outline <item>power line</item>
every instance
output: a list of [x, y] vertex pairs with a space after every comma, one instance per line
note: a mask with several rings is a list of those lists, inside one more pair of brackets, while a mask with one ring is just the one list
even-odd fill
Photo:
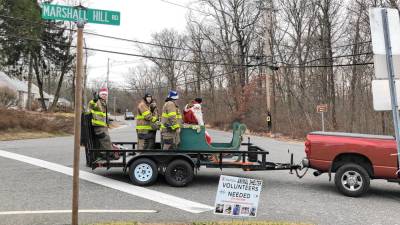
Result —
[[[117, 40], [129, 42], [148, 45], [159, 47], [162, 47], [174, 49], [180, 50], [191, 51], [197, 51], [197, 50], [190, 49], [179, 47], [165, 45], [152, 43], [141, 41], [140, 41], [129, 39], [118, 37], [106, 35], [90, 32], [86, 32], [86, 31], [83, 33], [90, 35], [97, 36], [105, 38]], [[198, 51], [200, 52], [202, 52], [203, 51]]]
[[[174, 49], [180, 50], [193, 52], [206, 53], [216, 55], [223, 55], [223, 53], [214, 52], [199, 50], [189, 48], [179, 47], [172, 46], [154, 43], [130, 39], [119, 37], [101, 34], [96, 33], [92, 32], [84, 31], [84, 33], [89, 35], [101, 37], [111, 39], [128, 42], [140, 44], [153, 46], [158, 47]], [[42, 23], [38, 23], [30, 21], [25, 20], [25, 19], [7, 16], [3, 16], [3, 17], [29, 23], [37, 25], [44, 25], [47, 23], [40, 22]], [[73, 29], [54, 27], [54, 28], [58, 29], [62, 29], [75, 32], [77, 30]], [[235, 55], [233, 56], [238, 56], [236, 55]], [[252, 55], [248, 56], [251, 57], [251, 56]]]
[[342, 67], [353, 66], [370, 65], [375, 64], [372, 62], [367, 62], [363, 63], [359, 63], [345, 64], [341, 64], [323, 65], [318, 65], [304, 66], [292, 65], [282, 66], [278, 68], [319, 68], [336, 67]]
[[307, 61], [303, 63], [297, 64], [293, 64], [282, 62], [278, 62], [280, 63], [294, 66], [298, 66], [300, 67], [309, 64], [309, 63], [314, 62], [321, 60], [330, 59], [334, 59], [346, 57], [360, 56], [365, 55], [371, 55], [374, 53], [372, 52], [364, 52], [366, 53], [361, 53], [353, 54], [343, 55], [328, 57], [324, 57], [311, 60]]
[[[124, 38], [107, 35], [100, 34], [92, 32], [84, 31], [85, 34], [101, 37], [111, 39], [129, 42], [147, 45], [174, 49], [187, 51], [194, 52], [207, 53], [217, 55], [223, 55], [222, 53], [218, 53], [198, 50], [180, 47], [171, 46], [141, 41]], [[371, 41], [365, 41], [361, 42], [349, 44], [337, 46], [332, 46], [332, 48], [340, 48], [347, 47], [355, 45], [359, 45], [371, 43]], [[30, 21], [20, 18], [12, 17], [10, 16], [0, 15], [0, 17], [17, 20], [19, 21], [28, 22], [32, 24], [37, 24], [39, 23], [37, 22]], [[306, 62], [301, 64], [297, 64], [295, 65], [300, 65], [307, 64], [311, 62], [318, 61], [324, 59], [331, 59], [329, 58], [318, 58]], [[188, 7], [174, 3], [163, 0], [159, 0], [161, 1], [172, 4], [187, 8], [189, 8]], [[249, 55], [249, 57], [255, 57], [270, 58], [273, 56], [267, 56], [263, 55], [257, 56]], [[344, 55], [340, 56], [334, 56], [331, 58], [337, 58], [354, 56], [356, 55]], [[76, 32], [75, 31], [77, 30], [72, 29], [55, 27], [54, 28], [67, 30]], [[295, 46], [291, 46], [282, 44], [277, 45], [291, 48], [295, 48]], [[359, 55], [369, 54], [373, 54], [368, 52], [369, 53], [360, 53]], [[41, 22], [39, 24], [45, 24], [47, 23]], [[279, 63], [287, 64], [288, 63], [282, 62]], [[316, 48], [319, 49], [325, 49], [323, 48]], [[278, 55], [273, 55], [276, 56]], [[289, 64], [292, 65], [294, 64]]]
[[[328, 49], [332, 48], [332, 49], [348, 47], [356, 45], [362, 45], [371, 43], [371, 41], [363, 41], [361, 42], [360, 42], [349, 44], [334, 46], [329, 47], [325, 47], [311, 48], [311, 50], [321, 50]], [[297, 48], [297, 46], [293, 46], [284, 44], [278, 44], [276, 45], [281, 46], [289, 48]]]
[[[177, 88], [179, 86], [187, 85], [188, 84], [192, 84], [198, 82], [209, 80], [224, 76], [230, 74], [232, 74], [232, 72], [227, 72], [220, 74], [211, 76], [207, 78], [204, 77], [199, 79], [193, 79], [189, 81], [178, 83], [176, 84]], [[146, 88], [131, 88], [137, 91], [145, 91], [150, 89], [150, 90], [166, 88], [169, 88], [169, 85], [164, 85], [162, 86]]]
[[[172, 59], [160, 57], [144, 55], [131, 53], [121, 52], [109, 50], [101, 49], [87, 47], [83, 49], [100, 52], [114, 54], [129, 56], [135, 57], [139, 57], [148, 59], [153, 60], [164, 60], [176, 62], [180, 62], [196, 64], [216, 65], [225, 66], [238, 66], [253, 67], [261, 65], [259, 64], [234, 64], [215, 62], [198, 61], [179, 59]], [[0, 36], [6, 37], [23, 40], [53, 44], [56, 44], [60, 46], [69, 47], [77, 47], [74, 45], [67, 45], [63, 43], [51, 42], [52, 41], [39, 40], [25, 37], [8, 35], [2, 35]]]
[[[203, 62], [187, 60], [173, 59], [143, 55], [137, 54], [120, 52], [102, 49], [90, 48], [85, 48], [83, 49], [94, 51], [107, 53], [114, 54], [124, 55], [128, 56], [139, 57], [148, 59], [165, 60], [177, 62], [192, 63], [198, 63], [218, 65], [242, 66], [250, 67], [263, 66], [271, 66], [265, 63], [259, 64], [235, 65], [223, 63], [211, 62]], [[369, 62], [365, 63], [345, 64], [322, 65], [301, 66], [293, 64], [287, 64], [286, 66], [276, 67], [279, 68], [307, 68], [340, 67], [351, 66], [362, 65], [366, 65], [373, 64], [373, 62]], [[59, 43], [42, 40], [33, 39], [24, 37], [11, 36], [7, 35], [2, 35], [9, 37], [17, 39], [46, 43], [55, 44], [66, 47], [77, 47], [73, 45], [70, 46], [63, 43]]]
[[172, 2], [165, 0], [160, 0], [160, 1], [176, 6], [188, 9], [188, 10], [195, 11], [199, 12], [207, 16], [211, 16], [211, 14], [200, 10], [191, 8], [187, 6]]

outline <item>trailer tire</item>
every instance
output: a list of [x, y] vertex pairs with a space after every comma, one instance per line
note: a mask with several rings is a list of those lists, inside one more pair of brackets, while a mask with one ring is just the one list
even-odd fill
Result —
[[169, 163], [167, 167], [164, 175], [167, 183], [172, 186], [175, 187], [182, 187], [186, 186], [193, 180], [194, 176], [194, 169], [192, 165], [188, 162], [185, 160], [180, 159], [176, 159]]
[[133, 184], [141, 186], [148, 186], [153, 184], [157, 179], [158, 175], [158, 171], [157, 164], [152, 160], [148, 158], [139, 158], [132, 163], [129, 168], [129, 177]]
[[364, 167], [354, 163], [347, 163], [342, 166], [336, 171], [335, 178], [335, 184], [338, 190], [343, 194], [350, 197], [358, 197], [362, 195], [368, 191], [370, 184], [370, 177], [368, 173]]

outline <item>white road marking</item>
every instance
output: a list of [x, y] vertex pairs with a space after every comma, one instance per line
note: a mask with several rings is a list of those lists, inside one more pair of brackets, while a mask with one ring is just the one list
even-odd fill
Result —
[[[143, 198], [166, 205], [186, 211], [192, 213], [200, 213], [212, 210], [214, 207], [204, 204], [195, 202], [160, 192], [137, 186], [108, 178], [88, 172], [80, 170], [80, 179], [84, 180], [117, 190], [139, 197]], [[33, 165], [50, 170], [54, 171], [71, 176], [72, 176], [73, 172], [72, 168], [68, 167], [58, 164], [27, 156], [23, 155], [0, 150], [0, 157], [8, 158]]]
[[[72, 213], [72, 210], [40, 210], [38, 211], [6, 211], [0, 212], [0, 215], [17, 215], [36, 214], [57, 214]], [[90, 210], [79, 210], [79, 213], [156, 213], [159, 211], [153, 210], [102, 210], [92, 209]]]

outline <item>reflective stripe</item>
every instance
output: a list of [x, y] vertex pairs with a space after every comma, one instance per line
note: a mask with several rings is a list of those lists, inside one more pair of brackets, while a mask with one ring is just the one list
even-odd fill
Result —
[[148, 111], [146, 111], [142, 113], [142, 116], [145, 116], [150, 114], [152, 112]]
[[168, 113], [164, 113], [163, 112], [162, 117], [167, 118], [174, 116], [178, 115], [177, 114], [176, 112], [172, 112], [170, 113], [166, 114]]
[[170, 127], [172, 128], [170, 129], [174, 130], [178, 128], [180, 128], [180, 124], [176, 124]]
[[157, 117], [153, 116], [151, 121], [153, 122], [153, 123], [157, 121]]
[[104, 126], [104, 127], [108, 125], [104, 122], [99, 120], [93, 119], [92, 119], [91, 123], [92, 121], [92, 125], [99, 126]]
[[146, 118], [143, 116], [139, 115], [135, 118], [138, 120], [144, 120]]
[[151, 126], [147, 125], [139, 125], [141, 126], [136, 126], [136, 129], [139, 130], [152, 130], [153, 128]]
[[145, 120], [145, 116], [149, 115], [151, 112], [150, 111], [146, 111], [144, 112], [140, 115], [139, 115], [136, 117], [138, 121], [139, 120]]
[[[180, 124], [176, 124], [170, 127], [173, 131], [174, 130], [178, 128], [180, 128]], [[162, 129], [168, 128], [163, 124], [159, 127]]]
[[92, 109], [91, 112], [93, 114], [100, 115], [98, 116], [106, 117], [106, 113], [100, 111], [96, 111]]
[[182, 115], [177, 115], [176, 118], [178, 119], [182, 119]]

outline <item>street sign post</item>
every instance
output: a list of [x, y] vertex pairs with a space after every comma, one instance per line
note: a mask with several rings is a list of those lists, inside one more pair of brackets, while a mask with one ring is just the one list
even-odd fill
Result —
[[42, 18], [48, 20], [52, 20], [75, 21], [82, 20], [88, 23], [102, 24], [111, 25], [120, 25], [120, 12], [94, 9], [79, 7], [68, 6], [51, 4], [42, 4]]
[[78, 225], [79, 194], [79, 172], [80, 150], [81, 123], [82, 105], [82, 89], [83, 57], [83, 31], [85, 23], [89, 23], [113, 25], [120, 25], [120, 14], [119, 12], [94, 9], [90, 9], [80, 6], [75, 7], [69, 6], [47, 4], [42, 4], [42, 18], [46, 20], [54, 20], [73, 21], [77, 23], [77, 39], [76, 68], [75, 91], [75, 109], [74, 132], [74, 150], [73, 173], [72, 216], [72, 225]]
[[[369, 12], [371, 31], [372, 42], [375, 62], [374, 62], [375, 66], [382, 67], [378, 64], [381, 62], [386, 62], [386, 69], [375, 70], [377, 71], [384, 71], [385, 74], [376, 75], [377, 78], [383, 78], [384, 80], [388, 80], [390, 92], [391, 105], [398, 154], [399, 154], [400, 154], [400, 134], [398, 105], [396, 85], [396, 81], [395, 78], [396, 72], [393, 60], [394, 60], [393, 55], [398, 57], [400, 54], [400, 28], [399, 13], [397, 9], [377, 8], [371, 8]], [[399, 166], [400, 164], [400, 157], [398, 156]], [[379, 60], [375, 59], [382, 58]]]
[[321, 105], [317, 105], [317, 112], [320, 113], [321, 113], [322, 132], [323, 131], [325, 131], [324, 124], [324, 112], [325, 114], [328, 110], [328, 105], [326, 104], [319, 104]]

